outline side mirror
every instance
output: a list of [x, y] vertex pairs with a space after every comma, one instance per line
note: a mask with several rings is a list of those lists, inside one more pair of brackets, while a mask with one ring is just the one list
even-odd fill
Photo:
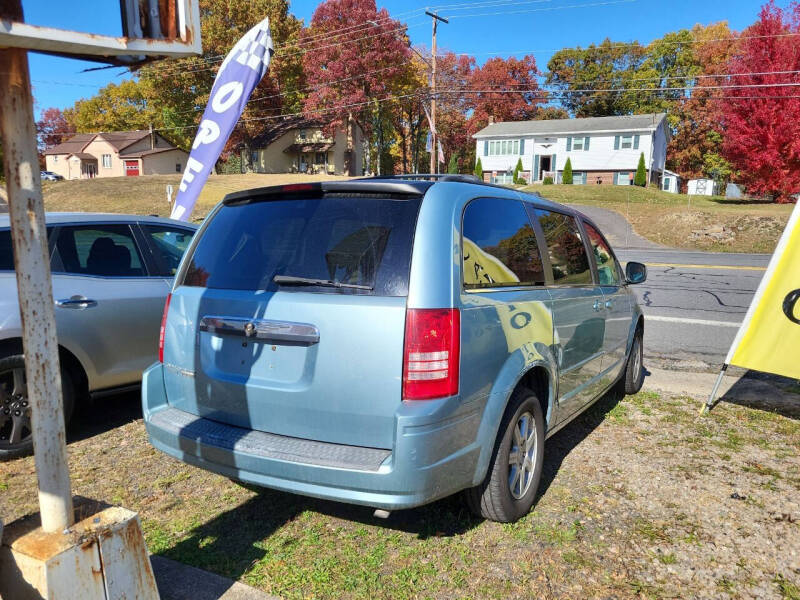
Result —
[[636, 284], [643, 283], [647, 277], [647, 269], [645, 265], [638, 262], [631, 261], [627, 263], [625, 268], [626, 282], [630, 284]]

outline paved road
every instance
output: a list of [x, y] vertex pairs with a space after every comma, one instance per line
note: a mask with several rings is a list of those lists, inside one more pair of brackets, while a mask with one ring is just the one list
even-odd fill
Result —
[[622, 249], [617, 252], [621, 261], [636, 260], [648, 264], [648, 281], [634, 288], [646, 318], [645, 345], [648, 354], [679, 358], [697, 358], [713, 364], [722, 363], [764, 272], [770, 256], [740, 254], [736, 255], [665, 250], [640, 250]]

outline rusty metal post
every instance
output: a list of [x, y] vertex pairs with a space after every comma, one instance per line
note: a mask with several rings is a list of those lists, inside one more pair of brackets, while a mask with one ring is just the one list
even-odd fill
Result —
[[[32, 433], [38, 482], [42, 529], [46, 532], [61, 531], [73, 524], [74, 518], [66, 448], [62, 393], [51, 277], [37, 149], [27, 52], [21, 48], [0, 49], [0, 134], [4, 151], [4, 162], [21, 318], [28, 394], [32, 409]], [[0, 5], [0, 18], [22, 22], [22, 9], [20, 0], [4, 0]]]

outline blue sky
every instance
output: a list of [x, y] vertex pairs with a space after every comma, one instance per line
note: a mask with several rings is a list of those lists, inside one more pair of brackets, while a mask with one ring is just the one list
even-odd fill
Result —
[[[740, 30], [755, 21], [762, 2], [751, 0], [706, 1], [690, 0], [619, 0], [615, 3], [608, 0], [440, 0], [440, 4], [460, 7], [441, 11], [441, 15], [452, 17], [450, 23], [439, 26], [439, 48], [474, 54], [480, 63], [492, 55], [505, 56], [533, 51], [538, 64], [543, 69], [554, 50], [568, 46], [587, 45], [609, 37], [615, 41], [633, 41], [648, 42], [670, 31], [725, 20], [733, 29]], [[112, 68], [86, 73], [83, 69], [101, 66], [97, 64], [30, 53], [30, 62], [37, 116], [48, 107], [68, 108], [78, 99], [91, 96], [102, 86], [131, 76], [124, 69]], [[23, 0], [26, 21], [33, 24], [115, 35], [120, 34], [119, 3], [111, 0], [70, 3], [70, 10], [63, 10], [64, 4], [55, 0]], [[414, 44], [430, 45], [431, 27], [430, 18], [413, 11], [427, 5], [413, 0], [378, 0], [378, 4], [409, 24], [409, 34]], [[319, 0], [294, 0], [289, 9], [308, 24]], [[779, 0], [781, 7], [789, 2]]]

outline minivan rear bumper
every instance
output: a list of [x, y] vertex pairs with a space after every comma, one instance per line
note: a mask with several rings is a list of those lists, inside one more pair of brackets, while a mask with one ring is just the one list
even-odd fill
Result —
[[457, 397], [440, 400], [399, 404], [395, 419], [394, 447], [390, 450], [318, 442], [250, 430], [221, 423], [176, 409], [168, 404], [164, 384], [162, 364], [156, 363], [144, 372], [142, 387], [144, 421], [151, 443], [160, 450], [182, 461], [244, 482], [298, 494], [392, 510], [419, 506], [473, 485], [480, 449], [477, 438], [481, 415], [477, 406], [464, 406]]

